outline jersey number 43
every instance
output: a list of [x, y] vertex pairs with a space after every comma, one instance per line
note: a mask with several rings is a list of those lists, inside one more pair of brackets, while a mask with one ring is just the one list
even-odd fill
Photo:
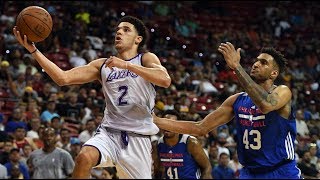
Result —
[[[245, 145], [245, 149], [249, 149], [250, 148], [254, 150], [259, 150], [261, 147], [261, 133], [257, 130], [250, 130], [249, 133], [247, 128], [244, 132], [243, 137], [243, 144]], [[254, 142], [249, 142], [249, 136], [254, 136], [253, 141]]]

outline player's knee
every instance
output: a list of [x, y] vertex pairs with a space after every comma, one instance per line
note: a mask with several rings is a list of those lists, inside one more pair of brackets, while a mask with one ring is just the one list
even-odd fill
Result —
[[80, 152], [75, 159], [75, 163], [80, 166], [90, 168], [96, 165], [99, 158], [99, 154], [98, 150], [94, 149], [92, 149], [92, 147], [88, 149], [84, 149], [80, 151]]

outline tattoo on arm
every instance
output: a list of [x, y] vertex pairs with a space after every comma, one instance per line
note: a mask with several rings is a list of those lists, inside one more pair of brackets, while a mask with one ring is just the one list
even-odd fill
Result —
[[264, 89], [255, 82], [252, 79], [245, 71], [241, 66], [238, 66], [235, 70], [235, 72], [242, 86], [252, 99], [255, 104], [258, 105], [265, 101], [266, 102], [267, 102], [273, 106], [276, 106], [278, 102], [277, 98], [277, 94], [270, 94]]
[[278, 94], [276, 92], [273, 96], [273, 94], [268, 94], [267, 97], [266, 101], [272, 105], [272, 106], [276, 106], [278, 102], [277, 98]]

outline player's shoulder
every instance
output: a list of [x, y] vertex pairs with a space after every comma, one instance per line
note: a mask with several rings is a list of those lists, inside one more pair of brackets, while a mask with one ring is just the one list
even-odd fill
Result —
[[142, 53], [142, 59], [148, 59], [153, 58], [154, 60], [154, 58], [158, 59], [158, 57], [155, 53], [149, 52], [144, 52], [146, 53]]
[[100, 68], [105, 62], [108, 58], [99, 58], [97, 59], [96, 59], [90, 62], [89, 65], [91, 65], [95, 67]]
[[287, 91], [291, 91], [289, 87], [285, 85], [278, 85], [278, 87], [277, 85], [275, 89], [278, 89]]
[[239, 96], [247, 94], [244, 92], [240, 92], [235, 94], [234, 94], [228, 97], [223, 103], [225, 105], [229, 105], [227, 104], [232, 105], [233, 105], [233, 104], [237, 99]]
[[200, 144], [200, 140], [199, 142], [198, 138], [196, 138], [196, 137], [191, 135], [187, 135], [187, 143], [192, 145], [196, 145]]

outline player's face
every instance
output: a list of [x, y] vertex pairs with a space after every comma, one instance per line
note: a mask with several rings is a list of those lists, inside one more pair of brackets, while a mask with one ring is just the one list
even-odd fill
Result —
[[[165, 138], [171, 138], [175, 136], [177, 134], [169, 131], [164, 130], [163, 133]], [[177, 120], [177, 116], [168, 114], [163, 117], [174, 120]]]
[[270, 55], [265, 53], [261, 53], [256, 59], [256, 60], [254, 63], [250, 72], [250, 76], [255, 80], [262, 82], [267, 80], [270, 79], [272, 72], [273, 74], [275, 70], [273, 57]]
[[168, 131], [164, 130], [163, 133], [165, 138], [170, 138], [174, 137], [176, 133], [175, 133]]
[[141, 37], [142, 36], [138, 36], [138, 34], [133, 24], [126, 22], [121, 22], [116, 29], [115, 44], [115, 48], [119, 51], [126, 49], [129, 49], [136, 45], [137, 46]]

